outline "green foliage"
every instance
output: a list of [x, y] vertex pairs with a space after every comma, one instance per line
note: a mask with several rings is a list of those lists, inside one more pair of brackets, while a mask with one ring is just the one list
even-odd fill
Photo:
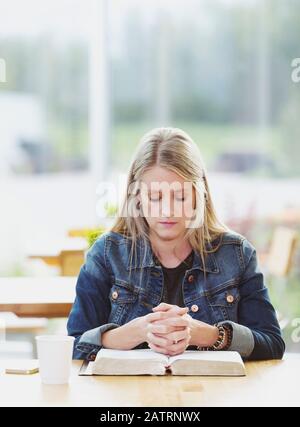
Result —
[[106, 202], [104, 207], [106, 212], [106, 216], [109, 218], [116, 216], [118, 210], [118, 206], [114, 204], [109, 204], [111, 203]]
[[[103, 226], [97, 227], [99, 228], [88, 230], [86, 233], [86, 237], [88, 242], [88, 246], [91, 247], [95, 242], [106, 230], [107, 229]], [[117, 205], [113, 204], [106, 203], [104, 207], [106, 212], [106, 217], [109, 218], [114, 217], [117, 213], [118, 209]]]
[[101, 235], [105, 232], [105, 228], [101, 227], [94, 229], [89, 230], [86, 234], [86, 238], [88, 242], [88, 247], [90, 248]]

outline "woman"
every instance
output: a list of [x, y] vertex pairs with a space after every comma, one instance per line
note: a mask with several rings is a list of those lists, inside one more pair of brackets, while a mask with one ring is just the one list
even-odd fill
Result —
[[202, 350], [227, 350], [238, 351], [244, 359], [265, 359], [282, 358], [285, 347], [273, 307], [269, 299], [263, 276], [257, 264], [255, 248], [242, 236], [229, 230], [217, 218], [212, 201], [203, 164], [198, 147], [184, 131], [174, 128], [157, 128], [144, 136], [139, 146], [129, 171], [126, 195], [121, 212], [112, 229], [99, 238], [89, 252], [79, 275], [76, 290], [76, 298], [68, 322], [68, 333], [76, 338], [75, 342], [74, 357], [80, 359], [94, 360], [101, 347], [116, 349], [150, 348], [157, 352], [170, 355], [181, 354], [185, 349]]

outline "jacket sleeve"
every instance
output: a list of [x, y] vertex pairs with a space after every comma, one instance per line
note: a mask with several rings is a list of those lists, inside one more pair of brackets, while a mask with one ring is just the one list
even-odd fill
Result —
[[226, 321], [221, 323], [230, 323], [233, 331], [233, 338], [229, 350], [239, 351], [242, 356], [250, 360], [277, 359], [282, 359], [285, 349], [285, 344], [282, 338], [280, 328], [274, 308], [271, 304], [267, 289], [264, 283], [264, 277], [258, 265], [257, 260], [256, 252], [253, 246], [245, 239], [242, 245], [242, 251], [244, 263], [244, 270], [240, 284], [240, 297], [238, 312], [238, 324]]
[[86, 261], [81, 269], [77, 280], [76, 289], [76, 296], [67, 324], [68, 334], [75, 337], [73, 359], [81, 359], [94, 360], [96, 355], [102, 346], [101, 337], [105, 331], [118, 327], [118, 324], [108, 323], [107, 324], [110, 312], [110, 305], [109, 294], [111, 286], [109, 271], [105, 261], [105, 236], [103, 235], [95, 243], [87, 254]]

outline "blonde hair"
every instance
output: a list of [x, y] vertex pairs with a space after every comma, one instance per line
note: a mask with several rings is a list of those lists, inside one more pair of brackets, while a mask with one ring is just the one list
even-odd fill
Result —
[[223, 234], [228, 228], [218, 220], [211, 197], [206, 175], [205, 167], [198, 147], [188, 134], [179, 128], [164, 127], [154, 129], [143, 136], [133, 158], [129, 171], [126, 192], [120, 213], [110, 231], [119, 233], [132, 240], [131, 249], [131, 266], [134, 253], [136, 257], [136, 247], [137, 239], [141, 237], [145, 244], [149, 243], [149, 227], [144, 217], [137, 214], [138, 206], [136, 195], [132, 190], [141, 179], [145, 171], [155, 166], [159, 166], [174, 172], [192, 184], [197, 194], [204, 191], [204, 210], [200, 216], [200, 207], [195, 209], [196, 214], [193, 227], [187, 229], [185, 236], [194, 250], [198, 251], [201, 257], [205, 272], [205, 257], [207, 253], [212, 251], [207, 249], [207, 244]]

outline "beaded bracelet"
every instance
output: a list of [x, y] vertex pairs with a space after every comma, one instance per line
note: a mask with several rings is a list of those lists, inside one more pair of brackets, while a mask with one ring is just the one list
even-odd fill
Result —
[[[230, 347], [232, 340], [232, 328], [230, 324], [222, 325], [215, 324], [219, 331], [219, 333], [218, 337], [216, 341], [213, 345], [209, 347], [205, 347], [197, 346], [197, 350], [202, 351], [209, 351], [226, 350]], [[225, 346], [225, 343], [226, 339], [227, 341]]]
[[233, 329], [231, 324], [228, 323], [223, 325], [226, 331], [227, 335], [227, 341], [226, 346], [221, 350], [228, 350], [230, 347], [232, 342], [233, 336]]

